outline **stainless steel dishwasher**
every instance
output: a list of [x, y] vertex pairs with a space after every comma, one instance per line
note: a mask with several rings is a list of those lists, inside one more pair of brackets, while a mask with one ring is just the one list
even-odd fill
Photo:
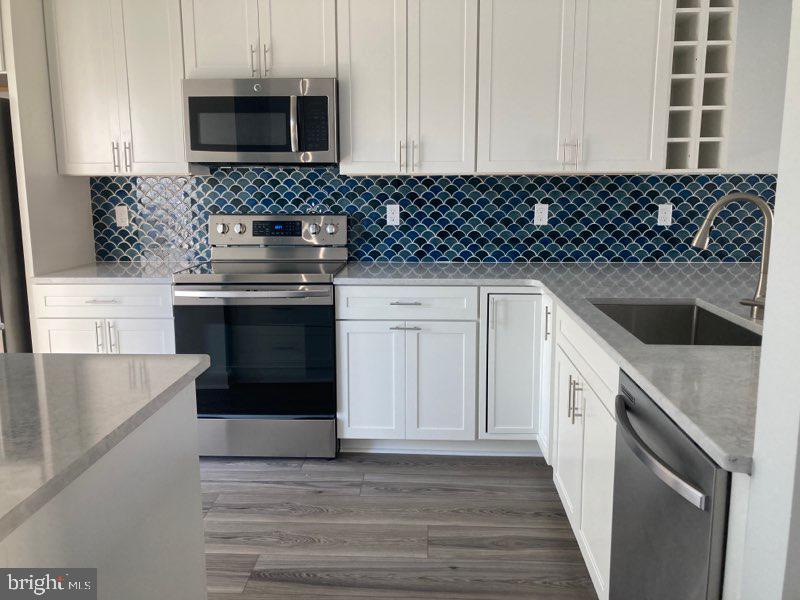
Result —
[[620, 392], [616, 399], [617, 431], [611, 557], [610, 600], [718, 600], [721, 596], [730, 475], [711, 460], [623, 371], [620, 380]]

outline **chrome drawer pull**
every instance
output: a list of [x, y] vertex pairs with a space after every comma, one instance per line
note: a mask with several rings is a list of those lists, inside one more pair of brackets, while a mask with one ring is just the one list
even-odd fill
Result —
[[583, 412], [578, 412], [578, 392], [583, 392], [584, 388], [576, 379], [573, 386], [572, 414], [571, 419], [572, 424], [575, 424], [576, 418], [579, 418], [583, 416]]
[[418, 301], [402, 302], [404, 301], [392, 301], [394, 302], [390, 302], [390, 306], [422, 306], [422, 303]]
[[407, 327], [398, 326], [394, 327], [391, 327], [390, 330], [395, 331], [419, 331], [422, 329], [419, 327]]
[[121, 301], [115, 298], [103, 299], [96, 298], [94, 299], [89, 299], [84, 301], [85, 304], [99, 305], [106, 304], [119, 304]]

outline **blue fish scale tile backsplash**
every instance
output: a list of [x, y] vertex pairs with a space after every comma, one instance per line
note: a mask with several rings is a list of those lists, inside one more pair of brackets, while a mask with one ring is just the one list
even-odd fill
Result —
[[[203, 260], [211, 257], [207, 237], [208, 214], [250, 212], [269, 214], [319, 212], [343, 213], [349, 216], [351, 258], [362, 261], [487, 262], [758, 262], [763, 230], [760, 212], [749, 205], [734, 204], [719, 216], [708, 251], [698, 252], [689, 243], [712, 202], [731, 191], [757, 193], [774, 205], [776, 179], [774, 175], [451, 176], [387, 177], [344, 176], [334, 167], [317, 168], [258, 168], [218, 169], [205, 177], [103, 177], [91, 179], [91, 191], [97, 260]], [[666, 202], [674, 204], [672, 226], [657, 226], [657, 205]], [[401, 205], [402, 226], [385, 226], [385, 204]], [[533, 225], [534, 206], [541, 201], [549, 205], [550, 219], [548, 226]], [[113, 208], [121, 203], [129, 207], [130, 225], [122, 229], [115, 225]]]

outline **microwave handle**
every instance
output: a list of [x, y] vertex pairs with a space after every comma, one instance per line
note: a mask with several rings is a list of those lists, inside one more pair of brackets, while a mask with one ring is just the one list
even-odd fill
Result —
[[291, 152], [299, 152], [298, 120], [298, 114], [297, 107], [298, 97], [294, 95], [289, 97], [290, 103], [290, 111], [289, 120], [291, 147]]

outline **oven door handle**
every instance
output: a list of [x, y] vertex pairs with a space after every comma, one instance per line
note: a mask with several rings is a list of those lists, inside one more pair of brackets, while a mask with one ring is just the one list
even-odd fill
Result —
[[285, 290], [281, 291], [268, 291], [264, 290], [244, 291], [192, 290], [176, 290], [174, 293], [175, 297], [209, 299], [257, 299], [261, 298], [268, 299], [293, 299], [316, 298], [329, 297], [330, 291], [309, 291], [305, 290], [289, 291]]
[[705, 510], [708, 503], [708, 496], [685, 479], [662, 460], [650, 449], [633, 428], [629, 420], [625, 395], [616, 395], [615, 410], [619, 430], [624, 440], [634, 454], [641, 462], [647, 468], [660, 480], [679, 495], [695, 507], [701, 510]]

